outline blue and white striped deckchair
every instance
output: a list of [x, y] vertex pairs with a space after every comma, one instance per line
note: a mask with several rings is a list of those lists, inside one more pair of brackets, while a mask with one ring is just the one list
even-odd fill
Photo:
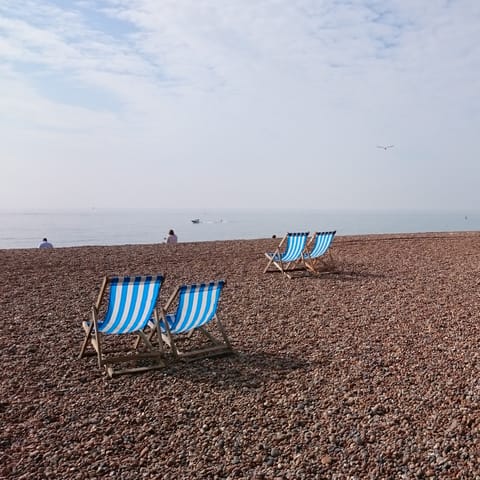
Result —
[[[220, 296], [225, 282], [221, 280], [213, 282], [178, 286], [162, 310], [160, 324], [163, 340], [171, 349], [175, 359], [180, 358], [223, 354], [233, 351], [217, 312]], [[177, 344], [182, 334], [186, 334], [189, 339], [196, 330], [208, 337], [209, 343], [201, 346], [193, 347], [188, 351], [180, 351]], [[221, 340], [215, 337], [211, 331], [207, 331], [205, 327], [214, 320], [222, 338]], [[167, 313], [173, 303], [178, 297], [178, 305], [175, 313]]]
[[[275, 252], [271, 253], [265, 253], [265, 255], [269, 261], [264, 271], [265, 274], [272, 264], [289, 278], [291, 278], [287, 270], [298, 261], [302, 259], [302, 255], [306, 246], [309, 232], [302, 232], [300, 233], [289, 233], [283, 238]], [[280, 249], [286, 240], [286, 244], [285, 251], [281, 254]]]
[[[83, 323], [86, 334], [80, 353], [80, 358], [84, 356], [87, 345], [90, 340], [97, 354], [99, 367], [105, 367], [109, 376], [119, 373], [136, 372], [158, 368], [164, 364], [159, 360], [163, 353], [161, 347], [158, 312], [156, 308], [159, 294], [164, 279], [163, 275], [145, 276], [105, 277], [103, 281], [97, 301], [92, 308], [92, 321]], [[148, 351], [119, 355], [106, 355], [102, 349], [102, 336], [122, 334], [135, 334], [143, 340]], [[158, 364], [115, 371], [113, 365], [117, 363], [128, 362], [145, 359], [156, 359]], [[155, 349], [144, 331], [153, 316], [153, 322], [159, 342], [159, 347]], [[99, 318], [99, 312], [107, 287], [109, 287], [109, 299], [107, 309], [103, 318]]]
[[317, 273], [320, 271], [324, 271], [331, 270], [334, 265], [334, 261], [329, 249], [333, 241], [336, 231], [329, 231], [327, 232], [316, 232], [309, 243], [310, 251], [303, 253], [303, 260], [305, 267], [313, 273]]

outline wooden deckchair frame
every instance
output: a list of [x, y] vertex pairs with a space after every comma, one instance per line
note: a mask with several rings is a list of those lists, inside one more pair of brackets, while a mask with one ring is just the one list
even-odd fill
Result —
[[[318, 257], [314, 258], [309, 258], [308, 255], [311, 245], [315, 243], [318, 236], [323, 233], [332, 233], [330, 232], [315, 232], [308, 243], [305, 250], [306, 254], [302, 256], [301, 260], [304, 267], [310, 272], [315, 275], [327, 272], [334, 270], [336, 262], [331, 250], [333, 245], [331, 243], [329, 247], [326, 252], [322, 255]], [[333, 232], [335, 236], [336, 232]], [[333, 244], [333, 237], [332, 242]]]
[[[291, 233], [287, 233], [283, 238], [275, 251], [270, 255], [269, 253], [265, 253], [265, 255], [269, 261], [265, 268], [263, 273], [267, 273], [271, 265], [274, 265], [280, 272], [284, 274], [290, 279], [293, 279], [289, 272], [290, 271], [294, 270], [299, 261], [302, 261], [303, 257], [303, 252], [301, 257], [295, 260], [288, 262], [283, 262], [281, 259], [282, 255], [280, 250], [283, 245]], [[281, 260], [275, 260], [275, 256], [279, 256]]]
[[[91, 322], [82, 321], [82, 326], [85, 332], [85, 337], [80, 350], [79, 358], [96, 354], [99, 368], [104, 368], [107, 374], [110, 378], [116, 375], [128, 373], [137, 373], [160, 368], [165, 367], [163, 345], [161, 339], [158, 310], [155, 305], [153, 312], [154, 327], [150, 331], [148, 335], [143, 331], [131, 332], [138, 337], [133, 346], [135, 353], [127, 354], [119, 354], [116, 352], [104, 352], [102, 336], [111, 336], [98, 331], [98, 315], [108, 286], [114, 277], [104, 276], [99, 294], [95, 303], [91, 309]], [[144, 360], [157, 360], [157, 362], [151, 365], [118, 369], [113, 368], [118, 364]], [[147, 348], [148, 352], [135, 352], [140, 341], [142, 341]], [[151, 341], [155, 335], [159, 339], [158, 347], [154, 346]], [[86, 350], [89, 343], [93, 346], [94, 352], [87, 352]]]
[[[229, 340], [222, 322], [216, 312], [211, 320], [208, 324], [213, 326], [215, 323], [221, 335], [222, 341], [215, 337], [203, 326], [189, 330], [190, 331], [178, 334], [172, 334], [166, 318], [168, 310], [176, 300], [182, 286], [177, 286], [165, 305], [160, 312], [162, 325], [165, 327], [165, 332], [160, 331], [162, 340], [171, 350], [174, 361], [179, 360], [189, 360], [219, 355], [224, 355], [229, 353], [233, 353], [233, 349]], [[191, 338], [196, 332], [200, 332], [210, 341], [210, 345], [200, 348], [187, 351], [181, 351], [178, 347], [178, 343], [183, 339]], [[154, 335], [152, 331], [150, 338]]]

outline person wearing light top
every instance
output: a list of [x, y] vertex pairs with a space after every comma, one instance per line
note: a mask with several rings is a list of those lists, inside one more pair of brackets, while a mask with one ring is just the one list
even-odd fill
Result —
[[52, 243], [48, 242], [47, 238], [43, 238], [43, 240], [40, 244], [38, 248], [41, 249], [53, 249], [53, 247]]
[[173, 229], [171, 229], [166, 240], [166, 243], [169, 244], [174, 244], [178, 243], [178, 238]]

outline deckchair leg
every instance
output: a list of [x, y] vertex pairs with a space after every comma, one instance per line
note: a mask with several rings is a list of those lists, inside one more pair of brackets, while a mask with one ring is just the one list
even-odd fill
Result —
[[94, 330], [95, 338], [92, 343], [97, 352], [98, 364], [99, 368], [102, 368], [104, 364], [103, 360], [102, 351], [101, 335], [99, 331], [98, 332], [98, 327], [96, 317], [94, 319]]
[[291, 276], [287, 271], [291, 263], [289, 263], [284, 266], [283, 262], [280, 262], [280, 266], [279, 264], [276, 264], [277, 268], [285, 275], [290, 279], [292, 278]]
[[139, 343], [140, 339], [143, 340], [143, 341], [149, 350], [153, 350], [153, 346], [150, 341], [150, 338], [142, 331], [138, 331], [138, 336], [136, 342], [135, 348], [137, 348]]
[[140, 340], [140, 335], [148, 345], [153, 348], [151, 342], [154, 336], [158, 336], [157, 337], [160, 347], [163, 353], [163, 348], [162, 335], [160, 325], [159, 315], [156, 309], [154, 312], [154, 327], [150, 329], [148, 333], [143, 332], [139, 333], [139, 335], [136, 340], [134, 346], [135, 350], [137, 348]]
[[169, 348], [172, 348], [172, 344], [171, 340], [168, 335], [167, 335], [163, 333], [161, 335], [162, 340], [166, 343]]
[[290, 279], [292, 278], [288, 272], [287, 274], [288, 265], [290, 265], [291, 264], [287, 264], [284, 266], [283, 262], [279, 261], [281, 262], [273, 262], [273, 263], [281, 273], [285, 275]]
[[266, 273], [268, 270], [273, 261], [274, 257], [275, 256], [270, 257], [266, 252], [265, 255], [269, 260], [269, 261], [263, 273]]
[[158, 316], [158, 315], [157, 311], [155, 314], [156, 322], [155, 329], [160, 351], [161, 351], [161, 354], [164, 355], [164, 346], [162, 340], [160, 324]]
[[293, 278], [287, 272], [287, 271], [292, 263], [291, 261], [284, 266], [283, 262], [279, 261], [274, 261], [274, 257], [271, 257], [266, 254], [265, 254], [270, 260], [268, 264], [263, 273], [267, 273], [268, 270], [271, 265], [274, 265], [280, 272], [284, 274], [290, 279]]
[[[221, 335], [223, 342], [217, 338], [216, 338], [211, 334], [203, 327], [199, 327], [198, 330], [209, 339], [212, 345], [216, 346], [216, 348], [224, 346], [226, 352], [231, 350], [231, 345], [224, 328], [222, 323], [216, 314], [213, 319], [217, 322], [218, 329]], [[188, 332], [187, 336], [191, 337], [195, 331], [195, 329]], [[208, 352], [208, 347], [203, 351]], [[193, 351], [192, 355], [196, 354]], [[182, 353], [178, 352], [180, 355]]]
[[176, 344], [177, 343], [172, 340], [174, 339], [170, 339], [170, 345], [171, 347], [174, 360], [178, 360], [178, 359], [182, 352], [179, 350]]
[[[158, 323], [158, 327], [159, 337], [160, 343], [165, 343], [171, 350], [173, 358], [175, 362], [178, 358], [178, 353], [179, 353], [172, 336], [169, 325], [166, 319], [165, 313], [166, 309], [161, 311], [161, 317], [163, 321], [163, 325], [165, 326], [165, 333], [161, 331], [160, 326], [160, 320]], [[167, 304], [168, 305], [175, 298], [172, 294], [172, 296]], [[178, 289], [178, 287], [175, 292], [175, 296]]]
[[88, 331], [86, 333], [85, 338], [80, 351], [79, 358], [81, 358], [84, 356], [85, 352], [85, 350], [90, 340], [91, 335], [93, 327], [93, 322], [91, 322], [88, 327]]
[[268, 270], [272, 264], [273, 263], [279, 270], [283, 272], [283, 269], [279, 266], [275, 260], [275, 258], [280, 257], [280, 249], [287, 237], [285, 236], [282, 240], [279, 245], [275, 251], [271, 256], [267, 253], [265, 253], [265, 255], [269, 260], [269, 261], [263, 273], [267, 273]]
[[149, 371], [159, 369], [165, 368], [165, 363], [161, 360], [157, 365], [153, 365], [142, 367], [135, 367], [118, 370], [115, 370], [112, 366], [106, 367], [106, 372], [109, 378], [112, 378], [120, 375], [134, 373], [140, 373]]
[[221, 333], [225, 343], [229, 349], [231, 349], [231, 345], [229, 340], [226, 334], [223, 324], [217, 315], [216, 317], [215, 317], [218, 323], [219, 329]]
[[[198, 330], [202, 333], [209, 339], [212, 344], [218, 344], [218, 342], [205, 328], [201, 327]], [[195, 330], [191, 330], [188, 335], [189, 337], [193, 335], [194, 331]]]
[[264, 271], [264, 273], [267, 273], [268, 270], [271, 265], [274, 265], [281, 273], [285, 273], [285, 272], [290, 264], [286, 264], [286, 265], [284, 268], [282, 261], [278, 262], [271, 259], [271, 260]]
[[[281, 273], [285, 273], [285, 269], [283, 267], [283, 263], [281, 262], [274, 261], [273, 258], [272, 258], [265, 269], [263, 273], [267, 273], [269, 271], [269, 267], [272, 265], [274, 265]], [[269, 258], [271, 257], [266, 257]]]
[[178, 359], [181, 354], [181, 353], [178, 348], [177, 349], [176, 343], [173, 339], [171, 334], [169, 330], [168, 330], [166, 334], [165, 333], [161, 333], [161, 335], [162, 339], [165, 343], [171, 350], [174, 361], [178, 360]]
[[94, 340], [91, 338], [92, 332], [96, 324], [97, 313], [98, 309], [97, 309], [96, 305], [94, 305], [91, 310], [91, 320], [88, 324], [88, 322], [83, 322], [83, 327], [86, 333], [86, 335], [80, 351], [79, 358], [81, 358], [85, 355], [85, 351], [89, 341]]

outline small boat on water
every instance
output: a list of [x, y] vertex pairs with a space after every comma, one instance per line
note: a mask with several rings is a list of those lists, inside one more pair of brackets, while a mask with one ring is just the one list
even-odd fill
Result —
[[198, 224], [200, 223], [200, 219], [196, 218], [198, 219], [192, 219], [191, 221], [193, 222], [191, 223]]

